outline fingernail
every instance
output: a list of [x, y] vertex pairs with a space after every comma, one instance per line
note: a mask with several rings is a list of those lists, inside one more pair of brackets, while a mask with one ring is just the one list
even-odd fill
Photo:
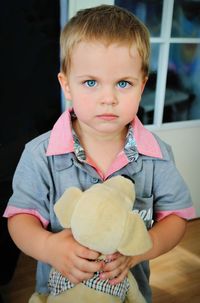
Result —
[[104, 268], [105, 264], [104, 260], [102, 263], [101, 261], [101, 268]]
[[100, 279], [105, 279], [105, 275], [101, 273], [100, 275]]

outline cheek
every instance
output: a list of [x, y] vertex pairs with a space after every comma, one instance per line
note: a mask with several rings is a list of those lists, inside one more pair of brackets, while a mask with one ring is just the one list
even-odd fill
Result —
[[83, 107], [82, 103], [78, 103], [74, 102], [72, 103], [74, 111], [77, 117], [79, 117], [83, 112], [84, 114], [84, 105]]
[[86, 118], [90, 116], [91, 108], [90, 104], [83, 99], [79, 99], [78, 98], [77, 103], [75, 99], [72, 104], [73, 104], [73, 108], [75, 113], [78, 119], [79, 118], [81, 120], [88, 119]]
[[140, 102], [140, 98], [139, 95], [137, 99], [136, 97], [135, 99], [130, 97], [130, 98], [126, 104], [125, 108], [124, 106], [123, 109], [123, 113], [124, 117], [127, 117], [129, 119], [133, 119], [135, 116], [137, 114]]
[[124, 113], [124, 117], [126, 121], [127, 122], [129, 123], [130, 122], [134, 119], [137, 114], [138, 108], [139, 107], [129, 107], [129, 109]]
[[72, 99], [73, 107], [77, 109], [79, 111], [87, 112], [88, 111], [93, 110], [95, 106], [94, 97], [91, 96], [87, 94], [84, 94], [84, 92], [80, 93], [78, 93], [74, 94]]

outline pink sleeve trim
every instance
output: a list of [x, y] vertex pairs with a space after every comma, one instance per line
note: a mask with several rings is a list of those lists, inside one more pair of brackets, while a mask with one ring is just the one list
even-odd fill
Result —
[[160, 211], [156, 212], [156, 221], [159, 221], [171, 214], [174, 214], [178, 216], [188, 220], [196, 218], [196, 213], [194, 207], [189, 207], [191, 208], [187, 208], [179, 210], [164, 211]]
[[38, 218], [46, 229], [47, 225], [48, 227], [49, 222], [50, 221], [48, 221], [41, 216], [39, 212], [35, 210], [29, 209], [18, 208], [13, 206], [7, 206], [7, 207], [3, 215], [4, 217], [8, 218], [18, 214], [29, 214], [34, 216]]

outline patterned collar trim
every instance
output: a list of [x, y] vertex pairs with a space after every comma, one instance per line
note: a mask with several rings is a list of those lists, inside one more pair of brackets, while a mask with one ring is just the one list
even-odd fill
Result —
[[[133, 133], [134, 132], [133, 128], [131, 124], [129, 124], [128, 131], [126, 137], [126, 139], [124, 149], [124, 153], [125, 153], [127, 157], [129, 162], [135, 161], [138, 159], [139, 155], [137, 148], [135, 139]], [[74, 143], [74, 151], [77, 158], [80, 162], [86, 162], [86, 155], [84, 149], [81, 145], [78, 137], [73, 128], [72, 127], [72, 132]], [[71, 115], [71, 121], [76, 118], [76, 116], [74, 112], [72, 110]]]
[[130, 123], [129, 126], [126, 138], [124, 149], [124, 151], [129, 161], [129, 162], [136, 161], [138, 160], [139, 154], [137, 148], [136, 142], [134, 136], [134, 132], [133, 127]]
[[77, 158], [80, 162], [86, 162], [86, 155], [84, 149], [81, 145], [78, 137], [73, 128], [72, 127], [72, 132], [74, 143], [74, 151]]

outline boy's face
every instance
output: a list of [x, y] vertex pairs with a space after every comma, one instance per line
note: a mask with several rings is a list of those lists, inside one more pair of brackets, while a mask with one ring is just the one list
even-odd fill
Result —
[[107, 46], [100, 43], [80, 42], [73, 52], [70, 71], [68, 77], [60, 73], [58, 77], [66, 98], [72, 101], [73, 107], [78, 119], [79, 126], [83, 129], [90, 129], [100, 134], [107, 134], [121, 132], [128, 123], [133, 120], [137, 112], [141, 97], [146, 81], [143, 77], [141, 69], [141, 59], [134, 45], [130, 48], [127, 46], [121, 46], [114, 44]]

